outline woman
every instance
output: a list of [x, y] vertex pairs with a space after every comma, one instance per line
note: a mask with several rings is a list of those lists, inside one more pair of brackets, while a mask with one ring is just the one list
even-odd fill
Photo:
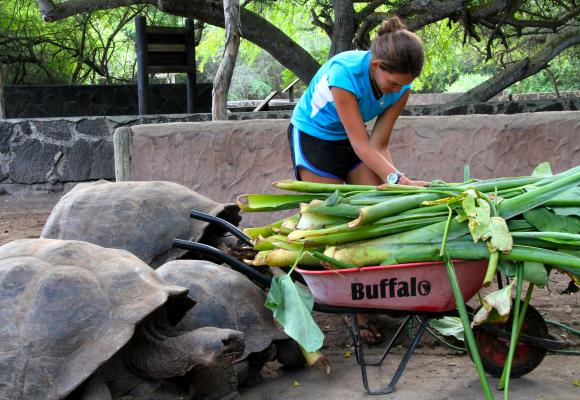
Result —
[[[288, 132], [296, 178], [305, 181], [328, 183], [342, 183], [379, 185], [385, 183], [424, 186], [427, 182], [411, 180], [395, 167], [388, 148], [389, 141], [394, 124], [407, 102], [411, 82], [420, 74], [424, 61], [424, 51], [421, 39], [407, 29], [398, 17], [393, 17], [383, 23], [371, 45], [371, 51], [349, 51], [338, 54], [326, 62], [315, 75], [294, 110]], [[374, 326], [369, 325], [365, 316], [359, 314], [358, 319], [361, 328], [361, 336], [368, 344], [380, 341], [380, 335]], [[369, 137], [364, 123], [376, 117], [376, 122]]]

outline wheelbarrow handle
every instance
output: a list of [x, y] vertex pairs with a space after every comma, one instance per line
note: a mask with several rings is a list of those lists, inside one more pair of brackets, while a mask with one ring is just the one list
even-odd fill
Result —
[[190, 217], [199, 220], [211, 223], [218, 225], [228, 232], [232, 234], [245, 243], [252, 246], [251, 238], [246, 235], [239, 229], [235, 226], [229, 222], [221, 218], [201, 212], [194, 210], [190, 211]]
[[243, 274], [249, 278], [253, 279], [268, 287], [271, 285], [271, 278], [257, 271], [253, 268], [243, 263], [237, 259], [211, 246], [205, 244], [179, 239], [173, 239], [172, 243], [172, 247], [174, 247], [192, 251], [196, 251], [216, 257], [221, 261], [229, 265], [233, 269]]

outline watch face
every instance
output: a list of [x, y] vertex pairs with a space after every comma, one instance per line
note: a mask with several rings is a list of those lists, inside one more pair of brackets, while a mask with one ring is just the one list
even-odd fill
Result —
[[387, 182], [390, 184], [395, 184], [398, 182], [399, 176], [395, 173], [390, 173], [387, 177]]

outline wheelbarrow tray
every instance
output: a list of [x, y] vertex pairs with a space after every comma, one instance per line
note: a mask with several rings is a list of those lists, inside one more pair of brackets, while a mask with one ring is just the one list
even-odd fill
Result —
[[[444, 312], [454, 310], [456, 306], [444, 263], [440, 262], [423, 262], [417, 263], [364, 267], [359, 269], [315, 270], [296, 269], [303, 277], [313, 295], [316, 302], [333, 306], [398, 310], [421, 312]], [[487, 267], [487, 260], [453, 260], [454, 265], [461, 290], [465, 301], [471, 299], [482, 286]]]

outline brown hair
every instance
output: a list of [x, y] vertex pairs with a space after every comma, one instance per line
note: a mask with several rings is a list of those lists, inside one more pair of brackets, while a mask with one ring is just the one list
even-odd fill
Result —
[[371, 51], [373, 60], [378, 60], [382, 69], [394, 73], [410, 73], [414, 78], [420, 75], [424, 62], [424, 50], [422, 40], [414, 33], [408, 30], [405, 25], [396, 15], [383, 22], [380, 27], [377, 35], [371, 44]]

